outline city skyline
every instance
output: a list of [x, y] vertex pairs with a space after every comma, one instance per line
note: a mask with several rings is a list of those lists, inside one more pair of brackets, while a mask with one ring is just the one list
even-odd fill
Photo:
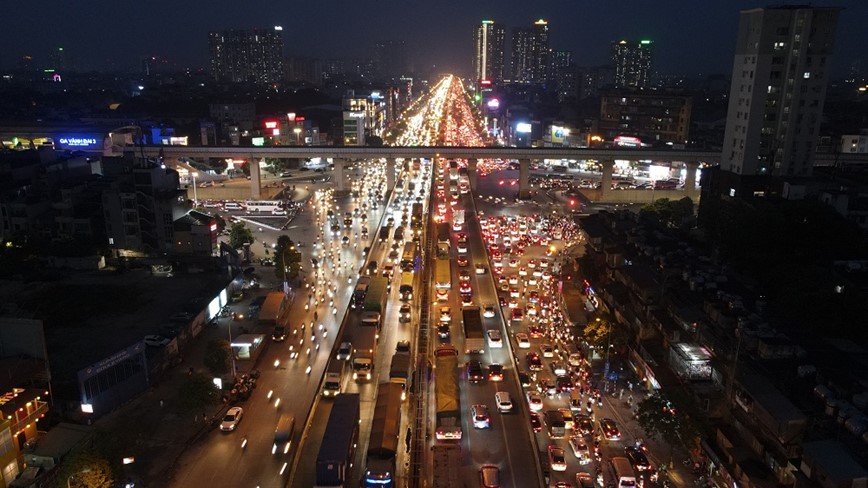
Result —
[[[376, 9], [357, 11], [347, 3], [346, 10], [337, 5], [327, 11], [312, 4], [282, 8], [256, 1], [246, 8], [219, 1], [198, 17], [165, 16], [158, 2], [149, 10], [136, 13], [139, 22], [110, 22], [112, 18], [126, 19], [129, 13], [118, 5], [104, 8], [98, 17], [82, 11], [58, 9], [43, 0], [35, 0], [35, 5], [10, 7], [10, 17], [18, 20], [0, 33], [0, 43], [12, 47], [0, 55], [0, 67], [15, 68], [21, 55], [32, 55], [37, 65], [47, 64], [50, 52], [64, 46], [70, 64], [82, 70], [138, 67], [143, 57], [155, 55], [168, 59], [180, 68], [208, 68], [208, 32], [230, 29], [268, 28], [281, 24], [286, 34], [285, 56], [309, 56], [344, 59], [365, 57], [375, 43], [393, 39], [406, 41], [411, 66], [417, 71], [472, 73], [470, 41], [479, 22], [487, 18], [504, 25], [508, 32], [543, 18], [549, 22], [551, 49], [572, 51], [575, 64], [582, 66], [611, 64], [611, 42], [625, 38], [648, 39], [655, 41], [655, 72], [678, 74], [728, 73], [731, 69], [740, 10], [764, 6], [761, 2], [741, 1], [707, 5], [678, 0], [614, 9], [603, 2], [593, 1], [580, 10], [564, 1], [554, 1], [529, 9], [511, 1], [489, 6], [448, 1], [434, 6], [384, 3]], [[868, 46], [860, 42], [860, 25], [868, 16], [868, 5], [856, 0], [814, 2], [815, 6], [843, 6], [832, 69], [833, 76], [843, 75], [852, 61], [868, 59]], [[348, 47], [335, 32], [358, 38]], [[48, 12], [37, 19], [26, 14], [34, 10]], [[365, 38], [358, 26], [365, 25], [364, 32], [376, 32], [375, 37]], [[314, 19], [327, 19], [328, 29], [323, 29], [325, 23]], [[425, 19], [424, 23], [410, 20]], [[155, 32], [172, 34], [160, 36]]]

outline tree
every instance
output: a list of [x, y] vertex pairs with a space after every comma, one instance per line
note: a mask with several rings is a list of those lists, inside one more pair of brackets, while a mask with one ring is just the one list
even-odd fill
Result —
[[222, 376], [229, 373], [231, 365], [231, 348], [228, 341], [219, 339], [217, 340], [212, 340], [208, 343], [203, 361], [206, 367], [216, 376]]
[[91, 446], [69, 454], [62, 466], [62, 471], [53, 484], [56, 488], [66, 487], [89, 488], [110, 488], [114, 486], [118, 477], [116, 469], [107, 457], [95, 447]]
[[689, 197], [685, 197], [679, 200], [674, 201], [664, 198], [658, 199], [644, 206], [640, 210], [640, 215], [646, 222], [650, 222], [664, 227], [673, 228], [683, 228], [692, 226], [694, 211], [694, 206], [692, 201]]
[[251, 230], [242, 222], [237, 222], [232, 225], [230, 229], [230, 246], [235, 249], [240, 249], [245, 243], [254, 243], [254, 238]]
[[278, 279], [285, 281], [292, 281], [298, 278], [301, 267], [301, 254], [296, 248], [291, 239], [286, 235], [281, 235], [277, 241], [275, 251], [275, 274]]
[[657, 390], [653, 395], [639, 402], [637, 406], [637, 421], [648, 436], [660, 438], [670, 446], [670, 464], [675, 444], [680, 444], [686, 446], [689, 439], [696, 437], [697, 430], [692, 421], [666, 397]]
[[594, 320], [589, 321], [583, 332], [583, 339], [589, 344], [597, 348], [604, 350], [610, 345], [617, 349], [627, 344], [627, 335], [623, 326], [619, 326], [613, 322], [610, 318], [599, 317]]
[[194, 373], [186, 378], [179, 388], [178, 394], [179, 406], [186, 413], [198, 413], [209, 407], [213, 406], [220, 398], [220, 392], [208, 376], [201, 373]]
[[373, 135], [369, 135], [371, 136], [366, 136], [365, 145], [371, 147], [381, 147], [385, 144], [381, 137]]

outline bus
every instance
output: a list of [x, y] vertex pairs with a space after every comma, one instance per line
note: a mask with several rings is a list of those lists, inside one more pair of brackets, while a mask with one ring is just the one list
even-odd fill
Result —
[[266, 201], [246, 201], [245, 204], [247, 209], [247, 213], [255, 214], [256, 213], [270, 213], [284, 211], [283, 206], [283, 202], [278, 200], [270, 200]]
[[404, 244], [404, 249], [401, 261], [401, 270], [410, 272], [416, 271], [420, 262], [420, 256], [417, 243], [413, 242], [409, 242]]
[[358, 440], [360, 412], [360, 398], [358, 394], [346, 394], [335, 398], [316, 461], [316, 486], [341, 486], [348, 481], [352, 465], [353, 457]]
[[615, 479], [616, 479], [618, 488], [634, 488], [637, 486], [637, 482], [634, 470], [629, 460], [625, 457], [613, 457], [610, 459], [610, 463]]

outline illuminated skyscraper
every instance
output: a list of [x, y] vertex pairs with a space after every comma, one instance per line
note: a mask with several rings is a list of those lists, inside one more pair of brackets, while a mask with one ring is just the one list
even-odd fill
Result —
[[[782, 6], [741, 11], [720, 169], [736, 178], [808, 176], [812, 173], [813, 157], [820, 127], [838, 16], [841, 9], [832, 7]], [[743, 188], [741, 193], [762, 191], [755, 188], [746, 188], [741, 185], [731, 185], [726, 188]]]
[[283, 69], [283, 45], [282, 28], [277, 26], [272, 29], [232, 30], [209, 33], [209, 41], [211, 72], [216, 80], [227, 82], [251, 82], [263, 84], [276, 83], [282, 79]]
[[513, 30], [512, 49], [512, 81], [523, 83], [545, 83], [549, 79], [550, 57], [548, 26], [546, 20], [540, 19], [529, 28], [517, 28]]
[[505, 29], [503, 25], [495, 23], [490, 20], [484, 20], [475, 30], [475, 47], [474, 68], [476, 80], [488, 80], [496, 83], [502, 80], [504, 76], [504, 63]]
[[615, 66], [615, 88], [634, 88], [643, 89], [650, 86], [650, 79], [653, 43], [649, 40], [642, 40], [637, 43], [624, 40], [612, 42], [613, 52], [613, 59]]

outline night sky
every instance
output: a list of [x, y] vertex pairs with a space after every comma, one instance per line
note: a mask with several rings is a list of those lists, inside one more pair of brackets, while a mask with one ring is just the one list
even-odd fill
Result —
[[[42, 65], [51, 49], [62, 45], [74, 65], [81, 69], [104, 69], [110, 64], [122, 68], [138, 66], [145, 55], [160, 55], [184, 67], [207, 66], [207, 32], [218, 29], [284, 26], [286, 55], [307, 55], [325, 58], [351, 58], [367, 56], [366, 48], [383, 39], [404, 39], [415, 67], [469, 73], [471, 64], [473, 27], [485, 17], [507, 25], [507, 46], [514, 26], [528, 25], [540, 17], [549, 21], [552, 48], [573, 50], [576, 65], [587, 66], [609, 63], [611, 41], [624, 38], [655, 40], [655, 71], [672, 74], [730, 73], [739, 11], [767, 4], [741, 0], [508, 0], [383, 0], [361, 1], [337, 0], [287, 1], [241, 0], [153, 0], [135, 3], [100, 0], [61, 3], [56, 0], [11, 0], [4, 4], [0, 32], [0, 65], [13, 68], [22, 54], [30, 54]], [[868, 0], [819, 0], [813, 5], [846, 7], [839, 20], [833, 73], [840, 76], [854, 59], [868, 60], [868, 47], [864, 27], [868, 21]]]

